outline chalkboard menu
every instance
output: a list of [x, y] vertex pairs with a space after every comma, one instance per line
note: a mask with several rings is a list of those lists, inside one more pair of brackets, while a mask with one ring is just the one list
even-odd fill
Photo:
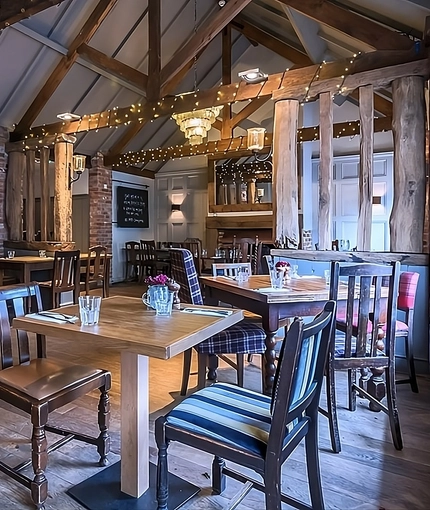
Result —
[[148, 191], [144, 190], [118, 186], [117, 189], [117, 226], [124, 228], [149, 228], [148, 203]]

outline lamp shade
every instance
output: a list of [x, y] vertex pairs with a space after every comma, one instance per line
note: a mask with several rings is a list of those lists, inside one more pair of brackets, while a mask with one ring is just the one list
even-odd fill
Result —
[[266, 129], [259, 127], [254, 127], [247, 130], [247, 144], [248, 150], [259, 151], [263, 149], [264, 145], [264, 141]]
[[73, 158], [73, 171], [76, 172], [81, 172], [85, 170], [86, 158], [86, 156], [82, 155], [74, 155]]

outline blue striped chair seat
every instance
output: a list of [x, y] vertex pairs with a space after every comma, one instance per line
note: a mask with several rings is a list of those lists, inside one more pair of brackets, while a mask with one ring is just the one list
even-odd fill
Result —
[[[335, 348], [334, 352], [335, 358], [345, 358], [345, 334], [339, 331], [336, 331], [335, 340]], [[356, 344], [354, 336], [351, 340], [351, 355], [356, 357]], [[366, 356], [370, 357], [371, 343], [370, 339], [367, 343], [366, 351]], [[376, 350], [376, 356], [385, 356], [385, 351]]]
[[[169, 413], [166, 417], [167, 424], [193, 433], [221, 444], [228, 445], [260, 456], [265, 458], [271, 423], [271, 397], [233, 385], [224, 383], [216, 383], [189, 396]], [[288, 424], [285, 442], [307, 423], [307, 417]]]
[[196, 348], [200, 353], [215, 354], [234, 354], [257, 353], [265, 353], [265, 341], [266, 335], [263, 329], [251, 323], [244, 322], [240, 322], [198, 344]]

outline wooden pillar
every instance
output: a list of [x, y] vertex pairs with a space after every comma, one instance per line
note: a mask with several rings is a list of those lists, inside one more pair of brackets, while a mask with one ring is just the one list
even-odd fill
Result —
[[54, 191], [54, 240], [64, 242], [68, 242], [72, 241], [72, 192], [69, 188], [70, 176], [70, 167], [72, 163], [73, 149], [73, 144], [76, 140], [75, 137], [62, 134], [58, 136], [54, 144], [55, 162]]
[[359, 214], [357, 230], [357, 247], [358, 251], [371, 251], [372, 213], [373, 181], [373, 163], [374, 141], [374, 93], [372, 85], [359, 87], [360, 136], [360, 163], [359, 186]]
[[3, 252], [3, 242], [8, 239], [8, 235], [6, 223], [5, 210], [6, 205], [5, 201], [6, 185], [6, 180], [7, 172], [6, 174], [7, 164], [7, 156], [5, 146], [9, 139], [9, 131], [6, 127], [0, 126], [0, 252]]
[[49, 155], [50, 151], [49, 147], [44, 147], [40, 149], [40, 185], [41, 189], [40, 206], [41, 235], [41, 240], [44, 241], [49, 240], [49, 228], [48, 223], [50, 199], [49, 190], [49, 179], [48, 175], [49, 165]]
[[297, 249], [299, 242], [298, 199], [297, 156], [297, 136], [299, 105], [299, 101], [292, 99], [286, 99], [275, 102], [273, 145], [273, 192], [272, 196], [273, 208], [273, 238], [285, 242], [286, 248]]
[[425, 197], [425, 115], [424, 92], [424, 79], [418, 76], [395, 79], [392, 84], [393, 110], [394, 166], [394, 197], [393, 206], [390, 218], [390, 252], [409, 252], [422, 253]]
[[26, 240], [30, 242], [34, 241], [35, 235], [35, 194], [34, 187], [35, 181], [34, 177], [35, 173], [35, 150], [27, 150], [26, 153], [25, 178], [25, 195], [26, 203], [25, 201], [26, 234]]
[[333, 151], [332, 147], [333, 133], [333, 104], [331, 92], [326, 92], [321, 94], [319, 98], [320, 110], [320, 154], [319, 177], [319, 212], [318, 235], [318, 244], [320, 250], [331, 250], [333, 237], [332, 230], [331, 207], [331, 194], [333, 175]]
[[23, 223], [22, 219], [23, 211], [23, 179], [25, 164], [25, 155], [22, 150], [10, 151], [8, 157], [8, 166], [6, 182], [6, 219], [9, 230], [9, 240], [15, 241], [19, 241], [23, 239]]

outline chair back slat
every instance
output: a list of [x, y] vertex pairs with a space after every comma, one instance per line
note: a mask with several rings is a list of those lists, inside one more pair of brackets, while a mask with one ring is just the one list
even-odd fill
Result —
[[77, 304], [80, 291], [80, 250], [75, 250], [71, 251], [56, 251], [54, 256], [53, 277], [51, 284], [52, 300], [52, 304], [55, 308], [60, 306], [60, 295], [64, 292], [73, 291], [73, 302]]
[[[26, 332], [21, 330], [17, 331], [11, 329], [11, 323], [13, 318], [23, 316], [27, 313], [34, 312], [38, 312], [42, 310], [42, 304], [39, 287], [33, 284], [29, 285], [22, 284], [13, 286], [3, 287], [0, 291], [0, 343], [1, 365], [2, 369], [12, 366], [14, 363], [14, 352], [16, 352], [17, 360], [19, 364], [30, 361], [30, 345], [28, 336]], [[15, 338], [16, 344], [16, 350], [12, 345]]]
[[268, 456], [275, 453], [279, 455], [287, 431], [286, 425], [299, 417], [311, 407], [316, 414], [331, 335], [334, 322], [336, 305], [335, 301], [328, 301], [323, 310], [311, 323], [304, 325], [302, 319], [295, 318], [282, 345], [275, 377], [271, 404], [272, 422], [267, 452]]
[[198, 305], [203, 305], [203, 300], [198, 277], [194, 263], [194, 258], [192, 254], [189, 250], [182, 248], [171, 248], [170, 252], [171, 276], [181, 287], [179, 291], [179, 297], [181, 302]]
[[198, 275], [200, 275], [202, 271], [202, 243], [200, 239], [194, 238], [188, 238], [181, 244], [181, 248], [186, 249], [192, 253], [194, 260], [194, 264]]

